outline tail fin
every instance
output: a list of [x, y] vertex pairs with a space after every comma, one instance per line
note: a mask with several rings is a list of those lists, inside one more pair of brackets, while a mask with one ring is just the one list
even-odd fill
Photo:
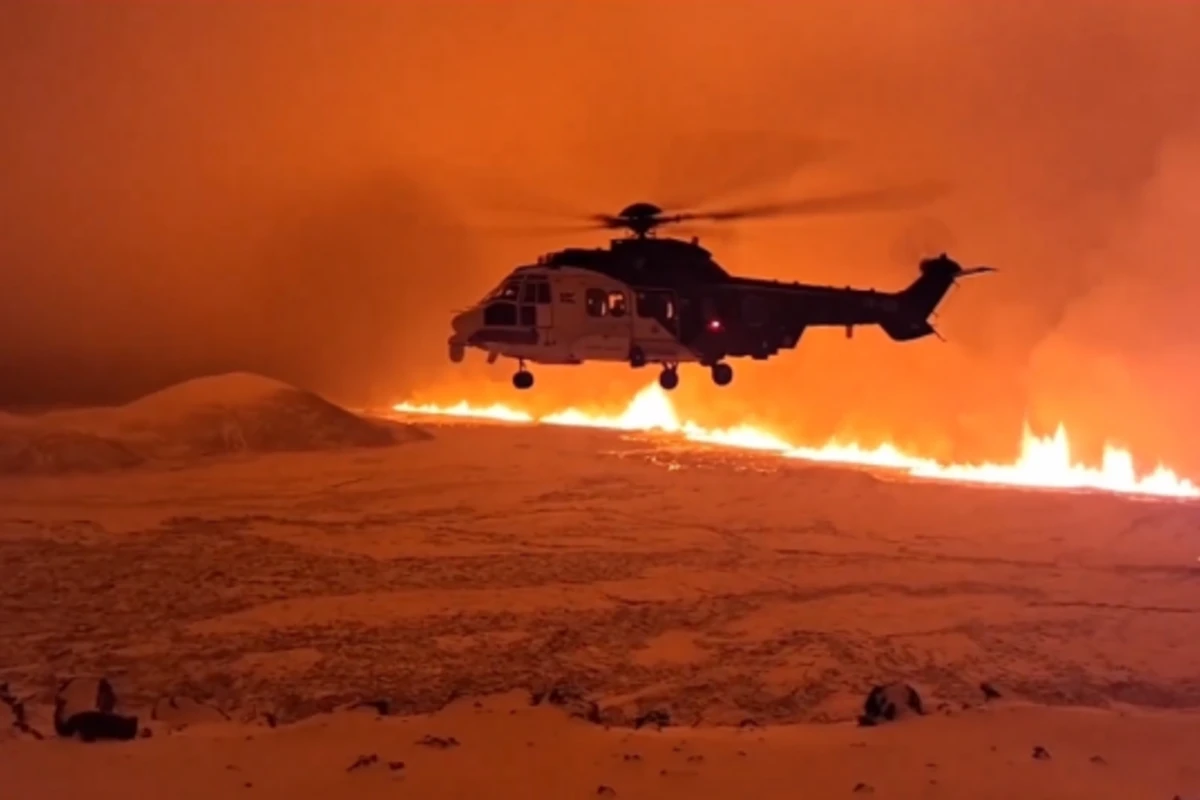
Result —
[[897, 294], [898, 308], [880, 324], [888, 336], [897, 341], [908, 341], [937, 333], [928, 319], [958, 279], [970, 275], [994, 271], [991, 267], [964, 268], [943, 254], [938, 257], [924, 260], [920, 263], [921, 274], [912, 284]]

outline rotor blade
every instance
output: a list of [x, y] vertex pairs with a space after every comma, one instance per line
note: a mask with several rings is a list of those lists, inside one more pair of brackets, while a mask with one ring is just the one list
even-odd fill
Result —
[[714, 242], [719, 244], [723, 247], [730, 247], [737, 244], [738, 238], [736, 228], [714, 225], [699, 225], [688, 223], [683, 223], [678, 227], [672, 228], [672, 234], [687, 237], [695, 237], [703, 242]]
[[538, 225], [473, 225], [473, 229], [485, 235], [510, 236], [544, 236], [591, 232], [604, 229], [609, 226], [592, 223], [590, 224], [560, 224]]
[[725, 221], [768, 218], [795, 215], [799, 216], [897, 210], [902, 210], [926, 204], [945, 194], [949, 188], [942, 184], [929, 183], [911, 186], [816, 197], [790, 202], [739, 207], [705, 212], [686, 212], [673, 216], [679, 221]]
[[608, 214], [593, 214], [586, 217], [594, 223], [592, 227], [602, 229], [606, 228], [611, 229], [625, 227], [629, 222], [622, 217]]

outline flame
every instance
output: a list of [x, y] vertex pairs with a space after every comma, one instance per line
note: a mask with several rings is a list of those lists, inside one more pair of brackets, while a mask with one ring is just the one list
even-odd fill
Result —
[[743, 425], [716, 430], [679, 418], [667, 394], [655, 383], [640, 391], [621, 414], [614, 416], [589, 413], [573, 408], [539, 417], [500, 404], [475, 408], [464, 401], [452, 406], [397, 404], [392, 409], [399, 413], [630, 431], [661, 432], [678, 435], [698, 443], [755, 451], [772, 452], [784, 457], [817, 462], [895, 469], [915, 477], [1011, 486], [1065, 489], [1094, 489], [1117, 493], [1177, 497], [1200, 497], [1200, 488], [1161, 464], [1149, 474], [1137, 475], [1130, 451], [1106, 445], [1099, 468], [1072, 463], [1068, 434], [1061, 424], [1051, 437], [1036, 437], [1026, 425], [1020, 456], [1010, 464], [943, 464], [935, 460], [906, 453], [888, 443], [871, 448], [834, 439], [819, 447], [797, 446], [763, 429]]

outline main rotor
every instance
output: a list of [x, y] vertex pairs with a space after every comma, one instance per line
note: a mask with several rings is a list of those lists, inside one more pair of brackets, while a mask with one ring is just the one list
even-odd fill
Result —
[[667, 215], [659, 206], [648, 202], [636, 202], [627, 206], [615, 215], [595, 215], [595, 220], [608, 228], [628, 230], [634, 238], [643, 239], [649, 237], [659, 226], [682, 221], [679, 214]]
[[630, 204], [616, 214], [594, 214], [589, 216], [589, 227], [629, 231], [633, 238], [642, 239], [649, 237], [661, 226], [673, 224], [699, 222], [726, 222], [788, 216], [807, 216], [906, 209], [921, 205], [934, 199], [944, 191], [944, 187], [936, 184], [916, 185], [811, 197], [795, 201], [752, 205], [705, 211], [666, 211], [654, 203], [641, 201]]

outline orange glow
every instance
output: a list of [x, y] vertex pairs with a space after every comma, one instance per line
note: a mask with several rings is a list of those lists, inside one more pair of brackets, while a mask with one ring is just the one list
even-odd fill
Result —
[[662, 432], [679, 435], [693, 442], [753, 451], [775, 452], [783, 457], [834, 464], [869, 466], [900, 470], [914, 477], [1024, 487], [1099, 490], [1118, 493], [1175, 497], [1199, 497], [1200, 488], [1162, 465], [1147, 475], [1137, 475], [1130, 451], [1107, 445], [1099, 468], [1073, 463], [1066, 429], [1060, 425], [1053, 437], [1036, 437], [1027, 427], [1023, 435], [1021, 455], [1010, 464], [946, 464], [904, 452], [887, 443], [873, 448], [832, 440], [819, 447], [797, 446], [763, 429], [747, 425], [715, 430], [679, 418], [668, 395], [655, 383], [639, 392], [620, 415], [612, 416], [589, 413], [573, 408], [539, 417], [502, 405], [475, 408], [464, 401], [452, 406], [396, 404], [392, 409], [398, 413], [430, 415], [629, 431]]

